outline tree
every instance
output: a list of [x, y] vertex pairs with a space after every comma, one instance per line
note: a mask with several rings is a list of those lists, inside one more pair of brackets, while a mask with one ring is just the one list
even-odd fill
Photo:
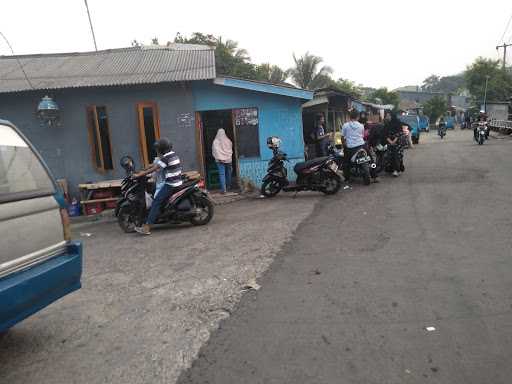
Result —
[[338, 90], [349, 94], [356, 98], [361, 98], [362, 94], [362, 90], [360, 85], [356, 85], [356, 83], [347, 79], [339, 78], [337, 81], [333, 81], [331, 85], [334, 88]]
[[376, 103], [381, 103], [385, 105], [391, 104], [396, 108], [400, 102], [400, 98], [397, 92], [390, 91], [385, 87], [375, 90], [369, 97], [369, 101]]
[[428, 92], [433, 92], [434, 90], [438, 85], [440, 80], [439, 76], [435, 75], [431, 75], [424, 80], [422, 85], [422, 89]]
[[[258, 76], [255, 65], [251, 63], [247, 50], [238, 47], [238, 42], [228, 39], [224, 41], [221, 36], [215, 37], [214, 35], [195, 32], [190, 37], [186, 37], [178, 33], [174, 39], [174, 43], [207, 45], [215, 49], [215, 54], [216, 70], [218, 74], [244, 78], [254, 80], [258, 79]], [[168, 45], [172, 44], [168, 41]]]
[[487, 100], [496, 101], [506, 101], [512, 94], [512, 76], [510, 72], [502, 69], [499, 60], [495, 60], [478, 57], [474, 63], [467, 67], [464, 75], [466, 86], [472, 96], [477, 103], [483, 102], [484, 98], [486, 78], [488, 78], [487, 95]]
[[277, 84], [284, 83], [289, 76], [287, 71], [282, 70], [278, 65], [272, 65], [268, 63], [264, 63], [256, 66], [256, 71], [257, 79], [260, 80], [266, 81]]
[[425, 115], [429, 116], [431, 122], [434, 122], [447, 111], [448, 107], [447, 101], [444, 97], [440, 96], [435, 96], [423, 104], [424, 109], [423, 110]]
[[289, 69], [289, 73], [296, 85], [302, 88], [312, 90], [328, 86], [328, 85], [332, 84], [332, 80], [331, 75], [333, 71], [330, 67], [326, 66], [319, 67], [323, 60], [322, 58], [306, 52], [304, 55], [298, 58], [293, 54], [295, 66]]

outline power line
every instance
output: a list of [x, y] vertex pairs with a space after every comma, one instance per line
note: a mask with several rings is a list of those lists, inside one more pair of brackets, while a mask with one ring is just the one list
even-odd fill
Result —
[[512, 22], [512, 13], [509, 18], [504, 31], [500, 39], [499, 38], [499, 42], [506, 42], [502, 39], [504, 39], [506, 32], [507, 32], [511, 22]]
[[90, 13], [88, 4], [87, 0], [84, 0], [88, 16], [90, 27], [92, 35], [95, 48], [96, 51], [98, 51], [95, 35], [93, 26]]
[[9, 41], [4, 34], [0, 31], [0, 34], [8, 46], [13, 56], [17, 62], [27, 82], [32, 89], [35, 90], [34, 86], [33, 85], [29, 79], [18, 56], [16, 56], [12, 47]]

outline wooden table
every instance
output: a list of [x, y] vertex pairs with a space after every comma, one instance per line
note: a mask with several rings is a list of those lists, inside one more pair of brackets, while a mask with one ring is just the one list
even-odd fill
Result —
[[[83, 209], [84, 214], [86, 214], [86, 206], [89, 204], [101, 203], [105, 203], [119, 200], [120, 195], [120, 191], [121, 185], [122, 180], [118, 180], [111, 180], [80, 184], [78, 186], [80, 193], [80, 203]], [[112, 197], [98, 198], [94, 199], [92, 197], [94, 193], [101, 191], [112, 191]]]

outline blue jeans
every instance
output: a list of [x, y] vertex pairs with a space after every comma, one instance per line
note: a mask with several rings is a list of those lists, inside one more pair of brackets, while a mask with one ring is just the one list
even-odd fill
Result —
[[163, 184], [163, 185], [155, 197], [151, 205], [150, 211], [147, 220], [147, 224], [153, 225], [158, 217], [163, 202], [169, 198], [173, 192], [174, 189], [175, 188], [167, 184]]
[[219, 178], [221, 186], [221, 190], [226, 193], [227, 187], [231, 187], [232, 170], [232, 166], [231, 163], [226, 163], [216, 162], [218, 168], [219, 174]]

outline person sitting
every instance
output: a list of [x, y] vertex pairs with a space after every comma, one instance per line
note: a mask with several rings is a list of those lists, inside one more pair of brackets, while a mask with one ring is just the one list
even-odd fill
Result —
[[176, 153], [172, 150], [172, 145], [167, 139], [163, 138], [155, 142], [154, 147], [157, 154], [157, 159], [151, 166], [133, 175], [135, 178], [145, 176], [152, 173], [157, 173], [157, 178], [165, 181], [155, 195], [145, 224], [141, 226], [136, 226], [134, 230], [143, 235], [151, 235], [150, 229], [155, 223], [158, 217], [162, 205], [175, 191], [179, 187], [183, 184], [181, 173], [182, 169], [180, 160]]
[[358, 120], [359, 116], [359, 112], [356, 110], [352, 110], [350, 113], [350, 121], [344, 124], [342, 127], [341, 133], [344, 139], [345, 146], [344, 153], [344, 158], [347, 160], [343, 162], [343, 167], [344, 177], [346, 181], [350, 181], [350, 159], [360, 148], [365, 147], [364, 134], [364, 127]]
[[477, 119], [477, 121], [474, 128], [474, 138], [477, 142], [478, 140], [478, 123], [482, 122], [485, 123], [486, 127], [485, 139], [486, 138], [487, 139], [489, 135], [489, 128], [487, 125], [487, 115], [484, 110], [481, 110]]

